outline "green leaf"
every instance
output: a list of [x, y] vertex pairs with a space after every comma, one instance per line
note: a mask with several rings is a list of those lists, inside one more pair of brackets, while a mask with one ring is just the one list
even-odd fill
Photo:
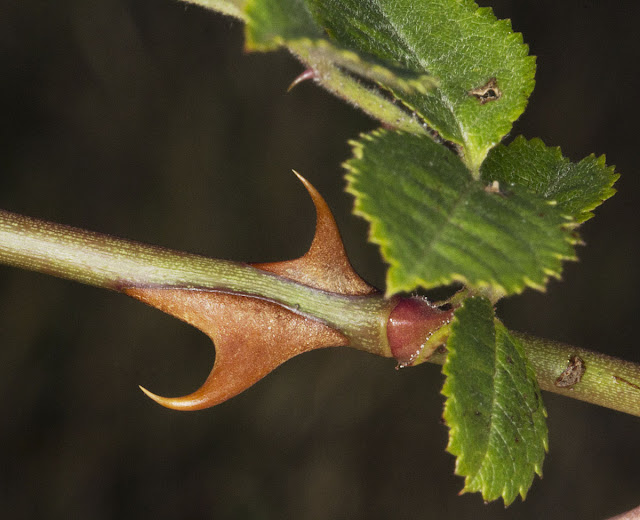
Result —
[[[480, 8], [469, 0], [247, 0], [247, 44], [249, 49], [268, 50], [284, 44], [318, 73], [318, 81], [335, 93], [347, 99], [388, 124], [417, 133], [425, 132], [419, 123], [411, 124], [401, 119], [399, 126], [387, 115], [396, 107], [393, 100], [372, 89], [343, 88], [342, 84], [357, 81], [352, 75], [341, 73], [342, 68], [363, 77], [392, 92], [412, 114], [423, 120], [442, 137], [461, 146], [465, 162], [475, 173], [489, 150], [499, 142], [522, 112], [534, 85], [535, 62], [519, 34], [513, 33], [508, 21], [497, 21], [489, 8]], [[333, 44], [328, 44], [324, 33], [330, 34]], [[437, 84], [428, 75], [438, 77]], [[317, 47], [323, 50], [318, 57]]]
[[[520, 34], [512, 32], [509, 21], [497, 20], [489, 8], [480, 8], [471, 0], [193, 0], [200, 4], [247, 20], [246, 34], [247, 49], [264, 51], [286, 46], [314, 71], [316, 81], [335, 94], [360, 107], [371, 115], [398, 129], [420, 134], [427, 131], [423, 124], [443, 138], [459, 145], [466, 165], [475, 173], [489, 151], [510, 131], [513, 122], [520, 116], [534, 87], [535, 59], [530, 56]], [[358, 80], [364, 79], [375, 84], [373, 89]], [[391, 99], [382, 90], [391, 91], [395, 99]]]
[[437, 83], [426, 71], [412, 71], [398, 63], [392, 62], [377, 58], [372, 54], [359, 52], [357, 48], [341, 45], [326, 38], [325, 28], [316, 22], [309, 8], [310, 0], [249, 0], [247, 8], [249, 19], [247, 26], [247, 49], [252, 50], [272, 50], [282, 45], [287, 46], [311, 66], [315, 68], [315, 60], [328, 60], [334, 65], [376, 83], [405, 92], [418, 92], [424, 94]]
[[246, 0], [182, 0], [183, 2], [198, 5], [228, 15], [244, 20], [245, 19], [244, 8]]
[[[521, 35], [512, 32], [509, 21], [498, 21], [489, 8], [478, 8], [474, 1], [464, 0], [309, 0], [313, 11], [320, 23], [341, 44], [404, 66], [411, 70], [431, 73], [439, 79], [439, 85], [430, 96], [396, 93], [397, 97], [423, 117], [425, 121], [445, 139], [464, 146], [465, 162], [473, 169], [477, 169], [489, 150], [500, 141], [523, 111], [534, 85], [535, 59], [528, 55], [528, 47], [522, 43]], [[496, 79], [493, 92], [499, 95], [499, 99], [483, 103], [478, 97], [492, 79]]]
[[376, 131], [353, 143], [354, 157], [344, 164], [347, 169], [348, 191], [356, 197], [355, 212], [371, 222], [370, 240], [380, 246], [383, 258], [390, 264], [387, 276], [387, 294], [410, 291], [420, 287], [429, 288], [459, 281], [475, 289], [489, 288], [505, 294], [521, 292], [527, 286], [542, 289], [549, 276], [559, 277], [563, 259], [574, 259], [573, 245], [575, 239], [568, 228], [570, 223], [555, 204], [514, 185], [505, 194], [474, 178], [457, 155], [426, 137], [387, 131]]
[[541, 476], [543, 459], [548, 446], [546, 413], [534, 372], [527, 360], [521, 345], [494, 316], [492, 305], [487, 299], [477, 297], [466, 300], [461, 308], [456, 312], [447, 346], [448, 354], [442, 371], [447, 377], [442, 392], [447, 398], [443, 416], [450, 430], [448, 451], [456, 456], [456, 474], [465, 477], [464, 492], [481, 492], [484, 499], [490, 501], [502, 497], [507, 506], [520, 494], [524, 499], [536, 473]]
[[561, 155], [560, 149], [548, 147], [539, 139], [527, 140], [519, 136], [508, 146], [500, 145], [493, 149], [482, 166], [481, 173], [482, 179], [489, 184], [496, 179], [507, 191], [510, 185], [522, 186], [548, 200], [555, 201], [562, 212], [572, 217], [576, 223], [582, 223], [593, 216], [592, 210], [615, 193], [613, 185], [619, 176], [614, 172], [614, 168], [606, 166], [604, 156], [598, 157], [592, 155], [577, 163], [573, 163]]
[[408, 132], [425, 133], [424, 129], [414, 116], [393, 102], [380, 89], [367, 86], [357, 78], [363, 78], [375, 84], [387, 84], [403, 92], [416, 90], [422, 93], [433, 87], [434, 79], [425, 73], [420, 74], [386, 63], [372, 56], [366, 56], [330, 41], [324, 30], [315, 20], [308, 8], [307, 0], [248, 0], [246, 10], [248, 21], [246, 29], [246, 46], [248, 50], [266, 51], [285, 46], [314, 72], [316, 81], [332, 93], [359, 107], [367, 113], [385, 123]]
[[303, 39], [315, 40], [324, 38], [322, 27], [318, 25], [309, 11], [306, 0], [247, 0], [246, 11], [249, 19], [246, 29], [246, 45], [249, 50], [258, 50], [262, 51], [273, 50], [292, 41]]

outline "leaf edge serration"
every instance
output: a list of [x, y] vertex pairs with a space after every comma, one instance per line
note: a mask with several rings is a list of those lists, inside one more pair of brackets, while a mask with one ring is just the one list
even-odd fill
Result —
[[[529, 288], [545, 293], [550, 278], [561, 279], [563, 261], [578, 261], [574, 246], [580, 242], [569, 231], [576, 225], [568, 215], [561, 227], [564, 231], [564, 240], [571, 250], [571, 254], [553, 254], [558, 263], [557, 268], [544, 268], [539, 275], [539, 279], [535, 280], [528, 276], [523, 276], [519, 283], [512, 283], [507, 287], [495, 279], [479, 279], [472, 281], [465, 275], [454, 272], [447, 276], [441, 276], [436, 279], [428, 280], [416, 275], [407, 276], [403, 274], [402, 262], [393, 255], [391, 243], [383, 221], [362, 207], [368, 196], [353, 186], [357, 183], [357, 176], [363, 173], [360, 169], [354, 166], [351, 162], [363, 159], [366, 142], [374, 143], [376, 138], [380, 138], [389, 133], [411, 136], [410, 133], [379, 128], [369, 132], [360, 134], [358, 140], [349, 140], [352, 150], [352, 156], [341, 164], [346, 171], [345, 178], [347, 184], [344, 191], [354, 196], [353, 214], [362, 218], [369, 223], [368, 241], [380, 248], [381, 256], [388, 265], [385, 296], [389, 297], [402, 292], [410, 292], [420, 288], [429, 289], [457, 282], [479, 290], [489, 289], [501, 295], [513, 295], [518, 294]], [[555, 206], [554, 200], [547, 200], [548, 206]]]
[[[497, 343], [499, 334], [505, 335], [511, 341], [512, 345], [526, 365], [526, 378], [535, 382], [535, 386], [543, 422], [533, 428], [542, 427], [542, 447], [542, 451], [537, 454], [537, 460], [529, 464], [531, 471], [529, 477], [521, 478], [517, 488], [509, 490], [507, 481], [499, 492], [490, 489], [491, 485], [479, 477], [480, 482], [474, 480], [478, 475], [471, 475], [464, 472], [469, 468], [463, 468], [467, 463], [464, 442], [461, 438], [460, 432], [462, 427], [454, 409], [457, 405], [456, 392], [452, 391], [453, 383], [451, 369], [451, 364], [460, 353], [449, 346], [442, 372], [446, 377], [441, 393], [446, 398], [443, 414], [443, 418], [449, 429], [449, 434], [446, 451], [456, 457], [455, 468], [455, 474], [464, 478], [464, 486], [460, 493], [473, 492], [480, 492], [486, 501], [492, 501], [502, 498], [506, 508], [519, 496], [524, 500], [533, 483], [536, 473], [541, 479], [543, 475], [542, 467], [545, 455], [548, 451], [549, 446], [548, 429], [546, 423], [547, 413], [542, 400], [534, 369], [528, 361], [523, 348], [517, 339], [510, 335], [508, 330], [495, 316], [490, 302], [485, 298], [477, 296], [471, 296], [463, 304], [454, 317], [450, 330], [449, 345], [458, 332], [460, 321], [457, 315], [469, 302], [485, 304], [485, 310], [491, 311], [487, 316], [486, 326], [491, 326], [491, 335], [496, 348], [496, 360], [499, 356]], [[487, 435], [487, 453], [490, 449], [490, 431]], [[496, 384], [495, 374], [492, 383]], [[460, 377], [459, 373], [453, 377]], [[489, 430], [494, 427], [490, 425]], [[483, 459], [487, 457], [486, 452]]]
[[[593, 153], [577, 161], [572, 160], [563, 154], [561, 147], [546, 145], [543, 140], [537, 137], [529, 139], [519, 134], [508, 144], [501, 144], [493, 149], [482, 167], [486, 168], [494, 159], [496, 154], [505, 153], [512, 153], [515, 148], [517, 153], [528, 147], [531, 152], [539, 154], [540, 159], [547, 159], [546, 155], [551, 156], [559, 166], [565, 167], [600, 169], [601, 182], [596, 194], [594, 194], [595, 200], [584, 204], [578, 212], [568, 212], [568, 216], [574, 219], [575, 227], [579, 226], [594, 216], [593, 211], [610, 198], [618, 191], [613, 187], [620, 177], [614, 165], [606, 165], [606, 155], [597, 156]], [[481, 167], [481, 177], [486, 181], [490, 181]], [[527, 188], [537, 193], [538, 191], [531, 186]], [[545, 193], [538, 193], [552, 201]], [[538, 160], [537, 163], [543, 163], [543, 160]], [[602, 177], [606, 177], [606, 181], [602, 181]]]

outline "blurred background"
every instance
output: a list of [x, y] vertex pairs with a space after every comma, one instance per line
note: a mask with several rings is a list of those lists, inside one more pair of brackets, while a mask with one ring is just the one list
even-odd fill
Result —
[[[169, 411], [151, 402], [136, 388], [139, 383], [162, 395], [183, 395], [198, 387], [212, 367], [214, 350], [209, 340], [194, 329], [122, 295], [1, 266], [0, 283], [0, 508], [8, 518], [195, 518], [244, 519], [436, 518], [601, 519], [640, 505], [640, 419], [545, 393], [549, 415], [550, 453], [525, 502], [484, 504], [479, 494], [458, 496], [463, 480], [453, 475], [454, 458], [444, 451], [448, 434], [442, 423], [441, 370], [432, 364], [397, 372], [393, 362], [346, 349], [317, 351], [291, 360], [247, 392], [213, 409], [192, 413]], [[303, 68], [286, 53], [244, 54], [241, 23], [173, 0], [3, 1], [0, 10], [0, 207], [14, 212], [214, 257], [251, 261], [281, 260], [302, 254], [313, 237], [314, 207], [290, 171], [294, 167], [313, 182], [334, 210], [355, 268], [370, 282], [383, 288], [385, 268], [375, 247], [366, 244], [367, 224], [351, 215], [352, 198], [345, 193], [340, 163], [350, 155], [347, 140], [376, 126], [374, 122], [307, 82], [287, 94], [287, 86]], [[573, 160], [603, 152], [621, 174], [617, 193], [584, 228], [579, 262], [566, 265], [563, 282], [552, 281], [546, 294], [530, 291], [501, 303], [500, 313], [509, 327], [640, 362], [636, 328], [640, 306], [640, 185], [637, 135], [640, 40], [637, 36], [640, 8], [594, 1], [529, 2], [489, 1], [500, 18], [510, 18], [538, 58], [537, 88], [512, 135], [538, 136]]]

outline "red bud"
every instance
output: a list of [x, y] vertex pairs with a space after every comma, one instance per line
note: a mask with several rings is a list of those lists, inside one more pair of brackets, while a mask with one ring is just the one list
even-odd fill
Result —
[[428, 358], [439, 345], [429, 345], [431, 352], [424, 352], [425, 345], [432, 334], [450, 321], [453, 314], [453, 310], [444, 311], [433, 305], [423, 298], [414, 297], [401, 299], [389, 316], [387, 327], [387, 336], [392, 354], [402, 366], [412, 365], [418, 356], [424, 359]]

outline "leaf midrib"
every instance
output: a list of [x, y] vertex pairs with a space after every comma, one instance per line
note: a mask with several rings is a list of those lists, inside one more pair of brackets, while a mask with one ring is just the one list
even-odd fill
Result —
[[496, 337], [495, 330], [495, 324], [493, 327], [493, 363], [492, 386], [492, 393], [491, 410], [489, 420], [489, 431], [484, 444], [483, 449], [484, 453], [481, 461], [475, 471], [473, 479], [477, 478], [486, 461], [488, 458], [490, 442], [494, 431], [495, 408], [497, 403], [496, 394], [497, 359]]

